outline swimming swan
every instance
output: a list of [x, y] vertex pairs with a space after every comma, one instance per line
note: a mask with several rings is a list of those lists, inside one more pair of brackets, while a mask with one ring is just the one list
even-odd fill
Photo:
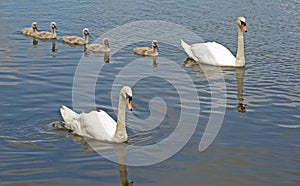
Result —
[[146, 47], [138, 47], [133, 49], [134, 54], [144, 56], [158, 56], [158, 53], [157, 48], [158, 50], [157, 40], [153, 40], [152, 43], [152, 48]]
[[36, 22], [32, 22], [32, 27], [30, 28], [23, 28], [22, 30], [22, 34], [26, 35], [27, 36], [34, 36], [37, 32], [38, 31], [37, 27], [37, 23]]
[[215, 42], [201, 43], [200, 43], [189, 45], [181, 39], [181, 45], [185, 51], [189, 58], [191, 58], [196, 61], [202, 63], [210, 65], [218, 66], [222, 66], [241, 67], [245, 66], [244, 47], [244, 45], [243, 32], [247, 32], [246, 21], [247, 20], [243, 17], [239, 17], [237, 20], [238, 34], [238, 46], [237, 50], [236, 59], [232, 54], [227, 48], [222, 45]]
[[83, 38], [76, 36], [62, 36], [62, 38], [63, 42], [74, 45], [83, 45], [88, 43], [88, 41], [89, 29], [87, 28], [85, 28], [82, 30]]
[[103, 45], [99, 44], [87, 44], [85, 45], [85, 49], [86, 49], [93, 52], [101, 52], [106, 53], [110, 52], [109, 41], [109, 39], [108, 38], [104, 38], [103, 41]]
[[124, 86], [120, 91], [119, 98], [118, 115], [117, 122], [109, 116], [106, 112], [102, 110], [96, 111], [92, 111], [88, 113], [84, 113], [78, 114], [73, 111], [65, 106], [62, 105], [60, 109], [61, 114], [64, 121], [64, 127], [70, 130], [74, 133], [78, 135], [99, 140], [119, 143], [126, 142], [128, 138], [125, 125], [126, 102], [129, 110], [132, 110], [132, 91], [130, 87]]
[[57, 29], [56, 24], [55, 22], [51, 22], [50, 24], [51, 30], [51, 32], [45, 32], [47, 31], [39, 32], [37, 33], [36, 36], [38, 39], [56, 39], [56, 32], [55, 30]]

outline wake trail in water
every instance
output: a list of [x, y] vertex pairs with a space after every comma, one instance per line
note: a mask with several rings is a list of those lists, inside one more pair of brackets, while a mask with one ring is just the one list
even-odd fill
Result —
[[279, 124], [278, 126], [280, 127], [293, 129], [300, 128], [300, 125], [285, 125]]

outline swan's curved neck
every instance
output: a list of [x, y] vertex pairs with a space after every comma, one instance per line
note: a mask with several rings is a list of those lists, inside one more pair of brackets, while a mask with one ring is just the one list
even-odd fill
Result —
[[89, 41], [88, 36], [89, 35], [83, 34], [83, 37], [86, 43], [87, 45]]
[[119, 100], [118, 111], [117, 125], [116, 128], [115, 137], [123, 141], [127, 141], [127, 134], [125, 125], [125, 121], [126, 105], [126, 100], [123, 95], [122, 97], [122, 92], [120, 92]]
[[153, 53], [157, 53], [158, 51], [158, 47], [156, 46], [152, 46], [152, 49]]
[[244, 49], [244, 44], [243, 31], [238, 25], [238, 45], [236, 57], [236, 66], [245, 66], [245, 62]]
[[157, 52], [158, 48], [157, 46], [153, 47], [152, 47], [154, 52]]
[[52, 27], [52, 31], [53, 37], [56, 37], [56, 33], [55, 28]]

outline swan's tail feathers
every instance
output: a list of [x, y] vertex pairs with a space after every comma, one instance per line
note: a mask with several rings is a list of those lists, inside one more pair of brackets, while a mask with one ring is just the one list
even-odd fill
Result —
[[181, 44], [181, 45], [184, 50], [188, 56], [190, 58], [194, 59], [194, 56], [191, 50], [191, 46], [181, 39], [180, 38]]
[[79, 117], [79, 114], [76, 113], [69, 108], [63, 105], [62, 105], [60, 109], [60, 112], [62, 117], [64, 121], [65, 122], [69, 122]]

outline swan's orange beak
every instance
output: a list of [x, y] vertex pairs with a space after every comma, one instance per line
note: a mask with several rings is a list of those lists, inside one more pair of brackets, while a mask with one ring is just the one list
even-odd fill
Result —
[[242, 25], [242, 28], [244, 32], [247, 32], [248, 31], [246, 25]]
[[129, 110], [132, 111], [133, 110], [132, 105], [132, 97], [128, 97], [130, 98], [127, 98], [127, 105]]

